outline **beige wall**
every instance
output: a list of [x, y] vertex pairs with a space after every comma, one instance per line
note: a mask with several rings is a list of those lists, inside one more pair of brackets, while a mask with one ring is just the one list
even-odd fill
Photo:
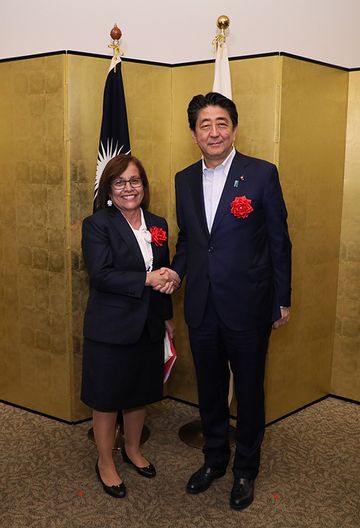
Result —
[[360, 397], [360, 204], [360, 71], [354, 71], [349, 76], [348, 116], [346, 140], [346, 150], [343, 199], [340, 261], [337, 306], [337, 321], [333, 362], [331, 392], [338, 395], [359, 401]]
[[[0, 356], [0, 398], [68, 420], [75, 420], [88, 416], [90, 411], [79, 401], [82, 335], [82, 316], [87, 294], [87, 279], [80, 252], [81, 220], [92, 211], [92, 198], [107, 60], [74, 54], [0, 63], [0, 110], [3, 118], [0, 125], [1, 271], [0, 298], [1, 335]], [[355, 376], [341, 368], [350, 346], [356, 347], [356, 337], [335, 343], [333, 389], [330, 385], [335, 319], [345, 137], [348, 72], [292, 59], [275, 56], [230, 62], [234, 97], [239, 111], [239, 130], [236, 147], [245, 153], [278, 162], [289, 213], [289, 224], [294, 246], [294, 306], [291, 324], [272, 336], [266, 377], [267, 419], [274, 419], [333, 390], [345, 396], [360, 400], [359, 385], [349, 393], [347, 387], [356, 385]], [[186, 105], [193, 94], [208, 91], [212, 83], [213, 63], [171, 68], [124, 61], [123, 70], [132, 152], [145, 162], [151, 185], [151, 209], [169, 219], [172, 251], [176, 233], [173, 179], [175, 172], [198, 158], [197, 146], [193, 145], [186, 120]], [[174, 299], [177, 327], [177, 345], [179, 357], [167, 390], [170, 395], [192, 402], [197, 402], [194, 373], [181, 306], [182, 292], [178, 292]], [[356, 117], [349, 121], [346, 177], [354, 181], [344, 197], [344, 226], [353, 219], [355, 213], [345, 214], [357, 190], [355, 179], [356, 156], [351, 134], [356, 125]], [[349, 102], [349, 114], [356, 116], [356, 74]], [[348, 236], [348, 257], [356, 252], [352, 237], [358, 233], [353, 229]], [[338, 317], [345, 320], [347, 316], [338, 303]]]
[[[121, 43], [127, 57], [173, 64], [185, 62], [213, 59], [214, 53], [211, 43], [216, 33], [216, 20], [220, 14], [227, 14], [231, 20], [228, 34], [229, 52], [233, 57], [257, 54], [269, 50], [280, 50], [334, 64], [350, 67], [359, 67], [360, 47], [358, 33], [358, 21], [360, 17], [360, 5], [358, 0], [246, 0], [225, 0], [220, 4], [218, 0], [184, 0], [180, 1], [158, 0], [151, 2], [136, 0], [121, 3], [117, 0], [106, 0], [98, 10], [95, 0], [64, 0], [60, 2], [39, 0], [2, 2], [0, 44], [0, 58], [13, 57], [65, 49], [102, 54], [110, 52], [107, 47], [109, 35], [113, 22], [117, 21], [123, 32]], [[21, 28], [20, 37], [16, 32], [16, 28]]]

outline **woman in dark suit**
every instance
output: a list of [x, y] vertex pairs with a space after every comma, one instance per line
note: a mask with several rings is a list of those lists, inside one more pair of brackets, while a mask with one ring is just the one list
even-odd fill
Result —
[[122, 453], [124, 461], [132, 465], [142, 476], [150, 478], [156, 475], [155, 467], [140, 453], [140, 439], [144, 421], [146, 404], [160, 400], [163, 394], [164, 350], [165, 327], [173, 335], [172, 310], [170, 296], [177, 284], [173, 272], [169, 270], [168, 229], [166, 220], [147, 211], [149, 200], [149, 186], [145, 170], [138, 159], [129, 155], [118, 155], [108, 162], [101, 177], [96, 201], [97, 211], [83, 221], [82, 242], [83, 254], [90, 281], [90, 289], [84, 322], [83, 373], [81, 400], [93, 409], [93, 429], [98, 452], [98, 460], [95, 467], [97, 475], [106, 493], [118, 498], [125, 497], [126, 489], [116, 469], [112, 455], [118, 408], [123, 410], [125, 444]]

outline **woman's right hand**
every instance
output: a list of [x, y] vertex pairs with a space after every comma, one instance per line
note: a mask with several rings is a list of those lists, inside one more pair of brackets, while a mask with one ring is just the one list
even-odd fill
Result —
[[153, 289], [162, 293], [171, 294], [180, 287], [180, 280], [176, 272], [168, 268], [163, 268], [150, 272], [148, 272], [146, 277], [145, 286], [149, 286], [153, 288]]

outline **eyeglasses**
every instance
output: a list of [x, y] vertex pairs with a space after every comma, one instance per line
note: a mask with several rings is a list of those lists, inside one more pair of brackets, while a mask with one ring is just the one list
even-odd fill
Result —
[[113, 187], [117, 190], [121, 190], [125, 189], [127, 183], [129, 183], [131, 187], [135, 188], [139, 188], [143, 186], [143, 183], [141, 178], [130, 178], [129, 180], [121, 179], [116, 180], [112, 182], [112, 187]]

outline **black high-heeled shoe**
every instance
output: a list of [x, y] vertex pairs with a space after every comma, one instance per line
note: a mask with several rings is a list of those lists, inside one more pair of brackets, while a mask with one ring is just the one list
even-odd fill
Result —
[[118, 498], [124, 498], [126, 494], [126, 487], [124, 483], [122, 482], [121, 484], [117, 485], [109, 486], [104, 483], [101, 477], [98, 465], [98, 461], [97, 461], [95, 466], [95, 470], [98, 478], [103, 487], [103, 488], [105, 492], [113, 497]]
[[125, 450], [125, 447], [121, 447], [121, 452], [124, 462], [133, 466], [137, 472], [139, 474], [147, 478], [152, 478], [156, 476], [156, 470], [153, 464], [149, 463], [149, 465], [145, 467], [139, 467], [134, 464], [128, 456]]

